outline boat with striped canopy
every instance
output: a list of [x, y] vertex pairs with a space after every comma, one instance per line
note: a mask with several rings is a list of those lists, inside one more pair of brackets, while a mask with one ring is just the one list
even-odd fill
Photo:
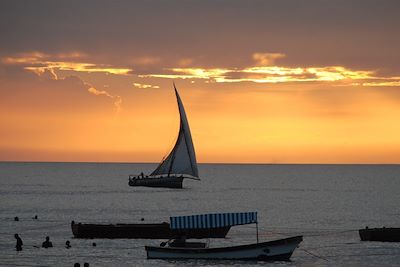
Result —
[[153, 246], [146, 246], [147, 259], [201, 259], [224, 260], [252, 260], [275, 261], [288, 261], [294, 251], [302, 240], [302, 236], [297, 236], [266, 242], [259, 242], [258, 237], [258, 229], [257, 212], [241, 212], [239, 213], [223, 213], [170, 217], [170, 229], [211, 229], [221, 227], [249, 224], [256, 224], [257, 234], [257, 243], [236, 246], [212, 248], [206, 247], [206, 243], [191, 242], [187, 242], [183, 239], [175, 240], [164, 243], [157, 247]]
[[139, 175], [129, 175], [129, 186], [161, 187], [168, 188], [182, 188], [183, 179], [187, 178], [196, 180], [200, 180], [199, 177], [195, 152], [188, 121], [186, 115], [182, 101], [174, 84], [175, 93], [177, 101], [180, 118], [180, 128], [176, 142], [171, 152], [162, 161], [154, 171], [149, 175], [145, 175], [142, 173]]

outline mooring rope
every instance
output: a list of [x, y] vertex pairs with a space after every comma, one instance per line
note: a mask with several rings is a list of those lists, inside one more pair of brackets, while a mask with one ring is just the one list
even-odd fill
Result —
[[278, 232], [271, 230], [270, 230], [263, 228], [258, 228], [262, 230], [261, 235], [268, 235], [275, 234], [284, 236], [301, 235], [305, 237], [312, 237], [323, 236], [334, 235], [338, 235], [351, 232], [358, 232], [358, 229], [337, 229], [335, 230], [331, 229], [327, 229], [326, 231], [323, 229], [319, 229], [315, 231], [311, 231], [287, 232]]
[[[25, 228], [24, 227], [23, 232], [30, 232], [45, 229], [57, 228], [58, 227], [67, 225], [68, 224], [64, 222], [64, 223], [55, 224], [51, 225], [46, 225], [37, 227]], [[0, 232], [0, 235], [6, 236], [10, 235], [10, 232]], [[14, 234], [13, 232], [12, 234]]]
[[311, 252], [303, 248], [299, 248], [297, 249], [303, 251], [312, 256], [326, 261], [330, 261], [329, 260], [321, 256]]

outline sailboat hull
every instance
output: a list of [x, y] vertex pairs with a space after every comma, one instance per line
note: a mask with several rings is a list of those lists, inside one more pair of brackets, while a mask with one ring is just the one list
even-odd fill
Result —
[[168, 177], [161, 177], [153, 178], [153, 177], [137, 179], [130, 179], [129, 181], [129, 185], [132, 186], [156, 187], [159, 188], [177, 188], [181, 189], [182, 187], [184, 177], [179, 177], [172, 176]]

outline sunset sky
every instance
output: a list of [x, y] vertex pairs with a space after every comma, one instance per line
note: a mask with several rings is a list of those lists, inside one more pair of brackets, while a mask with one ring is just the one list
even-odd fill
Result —
[[159, 162], [171, 149], [176, 139], [179, 127], [179, 116], [173, 86], [174, 80], [185, 106], [199, 162], [288, 163], [400, 163], [400, 1], [340, 0], [293, 1], [285, 0], [267, 1], [227, 0], [205, 1], [177, 0], [162, 1], [10, 1], [0, 0], [0, 161]]

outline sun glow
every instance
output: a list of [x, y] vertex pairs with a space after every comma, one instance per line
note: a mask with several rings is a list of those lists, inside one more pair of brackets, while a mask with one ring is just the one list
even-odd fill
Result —
[[[89, 63], [88, 56], [80, 53], [50, 54], [34, 53], [2, 58], [2, 63], [13, 70], [18, 69], [20, 75], [26, 79], [8, 81], [2, 88], [19, 88], [5, 92], [2, 99], [0, 151], [9, 158], [21, 159], [42, 160], [57, 158], [58, 160], [109, 161], [158, 161], [171, 149], [178, 127], [177, 112], [173, 95], [169, 79], [182, 79], [178, 84], [189, 120], [199, 162], [267, 162], [290, 163], [322, 162], [326, 163], [349, 162], [397, 162], [400, 155], [399, 128], [394, 122], [400, 115], [397, 92], [392, 89], [382, 93], [381, 86], [400, 87], [400, 76], [384, 76], [377, 70], [354, 69], [343, 66], [295, 66], [291, 67], [275, 64], [284, 54], [262, 53], [253, 56], [254, 64], [250, 66], [215, 68], [193, 67], [195, 60], [176, 61], [177, 67], [163, 68], [152, 65], [161, 62], [155, 59], [143, 62], [153, 67], [143, 68], [136, 75], [131, 69], [102, 64]], [[9, 110], [14, 110], [12, 116], [6, 116]]]

